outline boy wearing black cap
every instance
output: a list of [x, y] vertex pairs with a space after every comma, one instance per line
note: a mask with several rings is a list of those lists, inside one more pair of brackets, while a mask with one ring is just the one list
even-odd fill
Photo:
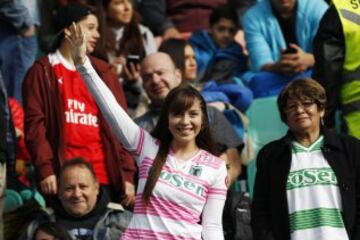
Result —
[[[94, 100], [88, 91], [80, 75], [76, 70], [71, 55], [71, 48], [68, 42], [64, 37], [64, 33], [73, 22], [82, 26], [88, 39], [87, 50], [88, 55], [93, 52], [100, 37], [98, 30], [99, 23], [94, 11], [88, 6], [77, 4], [71, 4], [59, 10], [55, 20], [58, 31], [58, 37], [54, 44], [55, 51], [37, 61], [28, 72], [23, 85], [25, 116], [25, 136], [30, 152], [35, 163], [37, 175], [42, 193], [49, 195], [57, 194], [57, 184], [56, 177], [61, 166], [69, 159], [80, 156], [86, 159], [92, 164], [100, 184], [106, 187], [114, 200], [121, 201], [126, 206], [130, 206], [134, 201], [134, 183], [136, 167], [134, 161], [127, 151], [119, 144], [110, 128], [105, 122]], [[123, 90], [107, 63], [93, 57], [90, 57], [95, 69], [114, 94], [121, 105], [126, 107]]]

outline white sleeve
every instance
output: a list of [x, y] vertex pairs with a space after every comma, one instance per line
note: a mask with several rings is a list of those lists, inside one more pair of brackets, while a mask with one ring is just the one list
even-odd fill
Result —
[[144, 136], [144, 130], [139, 127], [128, 115], [124, 110], [118, 103], [112, 93], [109, 89], [101, 79], [91, 64], [89, 58], [86, 58], [84, 64], [76, 66], [77, 69], [83, 78], [87, 86], [95, 100], [102, 113], [110, 126], [118, 138], [125, 148], [136, 155], [140, 155], [139, 154], [141, 150]]
[[225, 181], [226, 181], [227, 172], [226, 167], [224, 162], [219, 170], [218, 174], [209, 190], [209, 194], [203, 210], [202, 217], [202, 224], [203, 228], [202, 232], [202, 236], [204, 240], [223, 240], [224, 238], [222, 223], [223, 208], [224, 208], [226, 197], [227, 189]]
[[202, 216], [202, 224], [203, 228], [202, 233], [202, 238], [205, 240], [223, 240], [224, 238], [222, 223], [222, 217], [223, 209], [225, 202], [224, 200], [216, 199], [208, 199], [204, 207], [203, 213]]

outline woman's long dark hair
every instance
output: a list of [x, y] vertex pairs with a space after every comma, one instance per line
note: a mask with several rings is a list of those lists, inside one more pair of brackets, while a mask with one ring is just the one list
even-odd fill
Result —
[[156, 156], [145, 185], [142, 198], [145, 204], [148, 204], [156, 183], [160, 175], [162, 168], [165, 163], [171, 144], [173, 137], [169, 129], [169, 114], [175, 114], [182, 113], [191, 108], [195, 100], [199, 100], [200, 101], [202, 116], [202, 124], [201, 129], [195, 140], [198, 147], [211, 153], [216, 154], [212, 138], [209, 127], [206, 104], [199, 92], [193, 87], [185, 83], [173, 89], [167, 96], [162, 107], [157, 124], [151, 134], [160, 141], [159, 151]]
[[[144, 58], [146, 54], [143, 39], [139, 26], [141, 19], [140, 15], [133, 8], [133, 14], [129, 24], [123, 26], [124, 30], [121, 40], [117, 44], [115, 34], [111, 28], [106, 23], [105, 30], [105, 35], [106, 39], [105, 46], [106, 52], [115, 52], [115, 56], [123, 56], [126, 58], [127, 55], [136, 55], [140, 56], [140, 60]], [[103, 8], [106, 13], [110, 3], [113, 0], [103, 0]], [[108, 16], [106, 21], [109, 21]]]
[[180, 39], [168, 39], [164, 41], [163, 41], [160, 46], [158, 51], [168, 53], [171, 58], [174, 61], [176, 68], [180, 69], [182, 73], [185, 71], [185, 48], [188, 44], [190, 47], [190, 45], [186, 40]]

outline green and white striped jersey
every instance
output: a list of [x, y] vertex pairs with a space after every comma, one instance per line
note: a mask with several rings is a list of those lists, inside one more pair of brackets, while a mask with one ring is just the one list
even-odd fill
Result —
[[324, 141], [321, 135], [311, 146], [305, 147], [297, 142], [292, 142], [292, 158], [291, 167], [287, 181], [287, 198], [289, 210], [290, 229], [291, 235], [291, 240], [302, 240], [306, 239], [310, 240], [314, 239], [319, 240], [349, 240], [345, 229], [342, 217], [342, 204], [336, 176], [332, 169], [324, 157], [321, 151]]

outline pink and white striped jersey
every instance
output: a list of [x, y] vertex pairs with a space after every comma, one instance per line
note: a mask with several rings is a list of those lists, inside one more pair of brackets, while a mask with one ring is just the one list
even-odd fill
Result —
[[[136, 151], [139, 155], [139, 182], [133, 218], [129, 226], [122, 239], [130, 240], [135, 239], [201, 239], [201, 235], [203, 230], [199, 220], [207, 201], [211, 199], [219, 200], [219, 203], [225, 201], [227, 188], [226, 187], [225, 180], [227, 173], [224, 161], [214, 156], [203, 150], [199, 150], [194, 156], [189, 159], [179, 168], [177, 163], [185, 160], [176, 160], [175, 155], [171, 152], [168, 156], [157, 183], [156, 184], [149, 204], [145, 207], [142, 201], [142, 193], [151, 167], [158, 150], [158, 142], [142, 129], [140, 129], [138, 135], [138, 147]], [[222, 205], [216, 206], [212, 207], [222, 208]]]
[[226, 182], [227, 170], [223, 160], [203, 150], [199, 150], [195, 155], [185, 161], [176, 158], [172, 150], [168, 155], [152, 194], [149, 204], [145, 207], [142, 201], [142, 194], [148, 174], [159, 148], [159, 141], [138, 126], [118, 104], [108, 88], [99, 77], [87, 58], [83, 65], [77, 67], [94, 97], [100, 109], [115, 133], [126, 149], [133, 153], [139, 167], [139, 179], [133, 219], [121, 239], [125, 240], [144, 239], [160, 239], [167, 240], [174, 239], [189, 240], [193, 239], [216, 240], [224, 240], [222, 228], [222, 213], [227, 191]]

